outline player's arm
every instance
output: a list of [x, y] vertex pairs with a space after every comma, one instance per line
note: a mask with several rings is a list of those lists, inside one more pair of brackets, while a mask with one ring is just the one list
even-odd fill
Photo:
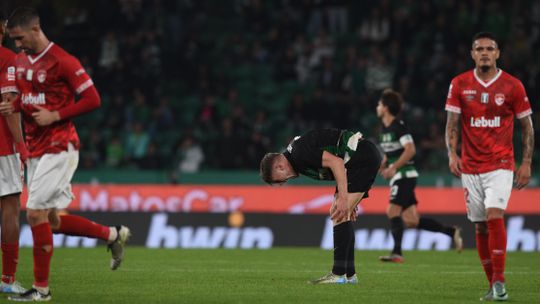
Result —
[[322, 166], [331, 170], [333, 174], [336, 181], [338, 191], [336, 199], [336, 208], [332, 215], [332, 219], [339, 221], [345, 217], [349, 215], [347, 196], [348, 198], [347, 180], [346, 171], [343, 159], [336, 156], [326, 151], [323, 151], [322, 158]]
[[[23, 139], [21, 125], [20, 113], [14, 112], [8, 115], [5, 115], [5, 120], [15, 143], [23, 142]], [[17, 97], [17, 94], [13, 92], [2, 93], [2, 102], [10, 105], [14, 103]]]
[[58, 121], [75, 117], [94, 110], [101, 105], [101, 100], [98, 92], [94, 85], [92, 80], [76, 58], [71, 56], [62, 61], [60, 72], [62, 76], [66, 81], [70, 87], [79, 97], [78, 101], [56, 111], [52, 111], [40, 106], [34, 106], [37, 111], [32, 114], [37, 123], [41, 126], [46, 126]]
[[38, 125], [42, 126], [46, 126], [58, 121], [74, 117], [91, 111], [99, 107], [101, 103], [99, 95], [96, 89], [92, 86], [81, 93], [79, 101], [73, 104], [63, 108], [57, 111], [50, 111], [42, 106], [34, 105], [36, 112], [32, 113], [32, 115], [36, 121]]
[[[7, 125], [9, 129], [15, 144], [17, 152], [19, 152], [23, 162], [28, 158], [28, 152], [24, 140], [22, 129], [20, 112], [14, 112], [9, 115], [4, 116]], [[2, 102], [8, 104], [12, 104], [16, 103], [18, 95], [13, 92], [2, 93]]]
[[385, 179], [390, 179], [396, 174], [397, 170], [406, 164], [415, 156], [416, 152], [415, 144], [412, 140], [412, 136], [408, 135], [409, 140], [405, 143], [401, 145], [403, 145], [404, 150], [398, 159], [393, 163], [389, 167], [382, 171], [382, 174]]
[[451, 172], [456, 176], [461, 177], [461, 161], [457, 153], [459, 138], [459, 126], [460, 118], [461, 114], [449, 111], [447, 113], [447, 121], [445, 135], [445, 139], [448, 152], [449, 162], [449, 167]]
[[516, 173], [516, 177], [515, 179], [517, 189], [522, 189], [529, 183], [531, 175], [531, 167], [532, 159], [534, 148], [534, 130], [532, 120], [530, 115], [519, 119], [521, 125], [522, 133], [522, 162]]

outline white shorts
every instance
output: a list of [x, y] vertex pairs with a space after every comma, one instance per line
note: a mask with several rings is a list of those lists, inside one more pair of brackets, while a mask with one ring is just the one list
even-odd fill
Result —
[[19, 158], [19, 154], [12, 154], [5, 156], [0, 156], [0, 197], [18, 193], [21, 193], [23, 188], [23, 180], [24, 174], [23, 165]]
[[505, 210], [512, 190], [513, 180], [513, 171], [501, 169], [481, 174], [462, 174], [462, 183], [464, 188], [467, 211], [468, 218], [473, 222], [482, 222], [487, 220], [486, 213], [486, 208], [496, 208]]
[[79, 154], [70, 143], [67, 150], [57, 154], [45, 154], [37, 158], [31, 158], [27, 161], [28, 173], [28, 195], [27, 208], [39, 210], [44, 209], [63, 209], [67, 207], [74, 198], [71, 188], [71, 180], [74, 174], [78, 164]]

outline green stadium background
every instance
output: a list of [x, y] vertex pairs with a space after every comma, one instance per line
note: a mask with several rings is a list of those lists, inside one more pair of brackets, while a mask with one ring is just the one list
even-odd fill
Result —
[[[240, 189], [263, 186], [257, 174], [258, 162], [266, 151], [282, 149], [293, 136], [316, 127], [352, 128], [361, 130], [368, 138], [376, 138], [380, 125], [375, 114], [378, 93], [387, 86], [401, 91], [407, 101], [403, 118], [410, 125], [418, 150], [416, 160], [420, 173], [419, 186], [440, 189], [460, 186], [460, 182], [448, 173], [444, 139], [444, 104], [449, 82], [453, 76], [473, 67], [468, 52], [472, 35], [478, 30], [491, 30], [501, 41], [502, 57], [498, 66], [522, 79], [530, 98], [536, 130], [536, 143], [530, 189], [531, 202], [539, 201], [540, 143], [539, 96], [540, 4], [536, 1], [484, 1], [480, 7], [477, 2], [443, 1], [422, 1], [403, 6], [403, 1], [112, 1], [8, 1], [0, 3], [0, 9], [8, 13], [16, 6], [27, 4], [38, 8], [44, 30], [50, 39], [78, 57], [92, 76], [102, 97], [102, 108], [75, 120], [82, 144], [80, 164], [73, 183], [84, 186], [117, 185], [170, 185], [201, 187], [218, 184]], [[278, 246], [316, 246], [328, 249], [327, 218], [325, 214], [243, 213], [241, 209], [222, 212], [85, 212], [90, 218], [113, 224], [119, 222], [132, 223], [135, 245], [172, 248], [268, 248]], [[540, 251], [540, 204], [535, 212], [509, 214], [509, 250]], [[392, 242], [383, 213], [361, 215], [357, 224], [357, 249], [389, 249]], [[406, 237], [405, 249], [446, 250], [450, 245], [432, 235], [409, 230]], [[473, 236], [473, 229], [463, 213], [431, 214], [445, 222], [457, 223], [464, 227], [465, 235]], [[56, 236], [56, 246], [97, 246], [91, 240]], [[521, 153], [519, 126], [515, 126], [515, 152], [519, 161]], [[20, 245], [29, 247], [29, 228], [23, 224]], [[306, 179], [298, 179], [289, 188], [318, 185]], [[376, 187], [386, 187], [386, 182], [378, 177]], [[473, 240], [466, 239], [466, 247], [474, 247]]]

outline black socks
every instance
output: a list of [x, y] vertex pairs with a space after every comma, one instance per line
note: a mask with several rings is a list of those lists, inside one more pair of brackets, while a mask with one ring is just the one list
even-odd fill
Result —
[[355, 274], [354, 257], [354, 248], [355, 238], [353, 224], [351, 221], [348, 221], [337, 225], [333, 227], [334, 255], [334, 263], [332, 273], [336, 275], [342, 275], [347, 274], [347, 276], [351, 276]]
[[453, 236], [455, 229], [451, 227], [445, 227], [437, 221], [432, 219], [421, 217], [419, 220], [418, 227], [416, 228], [435, 232], [440, 232], [445, 234], [449, 236], [449, 237], [453, 237]]
[[401, 217], [397, 216], [390, 219], [391, 231], [394, 241], [394, 248], [391, 253], [395, 254], [402, 255], [402, 251], [401, 247], [404, 228], [404, 225], [402, 220]]

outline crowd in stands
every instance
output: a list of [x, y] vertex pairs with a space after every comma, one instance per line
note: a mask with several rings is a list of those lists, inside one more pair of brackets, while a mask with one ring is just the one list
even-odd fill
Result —
[[[531, 0], [501, 1], [327, 0], [228, 0], [97, 0], [93, 1], [36, 1], [44, 29], [49, 38], [77, 56], [92, 76], [102, 97], [102, 108], [77, 120], [82, 145], [80, 166], [86, 168], [132, 168], [192, 172], [204, 169], [257, 170], [260, 158], [266, 151], [283, 149], [292, 137], [315, 127], [357, 128], [367, 137], [376, 138], [380, 125], [374, 111], [381, 90], [390, 86], [404, 95], [406, 105], [402, 118], [409, 124], [417, 146], [417, 162], [421, 170], [447, 170], [444, 131], [446, 116], [444, 105], [450, 80], [456, 75], [474, 67], [469, 53], [472, 35], [481, 30], [489, 30], [498, 36], [502, 53], [499, 66], [523, 81], [533, 105], [538, 147], [540, 68], [537, 51], [540, 47], [540, 2]], [[534, 163], [538, 167], [540, 153], [536, 153]], [[521, 151], [518, 143], [515, 149], [519, 160]]]

